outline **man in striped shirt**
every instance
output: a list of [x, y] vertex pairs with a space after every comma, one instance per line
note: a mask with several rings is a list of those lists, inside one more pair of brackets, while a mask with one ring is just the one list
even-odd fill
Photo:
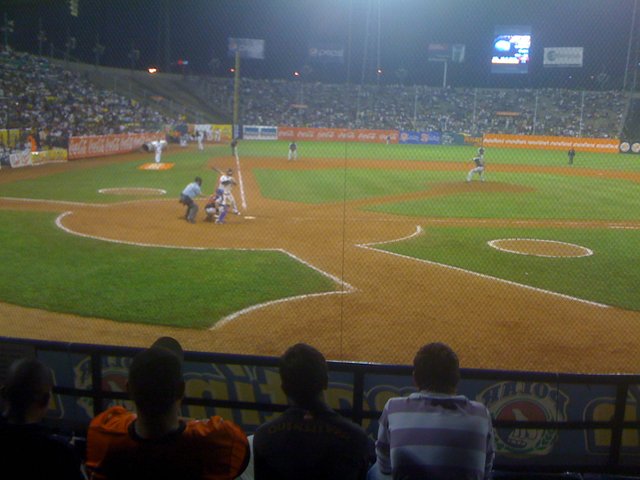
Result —
[[459, 363], [456, 353], [443, 343], [432, 343], [422, 347], [415, 356], [413, 377], [419, 392], [403, 397], [391, 398], [386, 404], [380, 419], [376, 450], [377, 462], [370, 470], [368, 479], [392, 479], [490, 479], [495, 453], [494, 435], [490, 414], [485, 406], [456, 393], [459, 376]]

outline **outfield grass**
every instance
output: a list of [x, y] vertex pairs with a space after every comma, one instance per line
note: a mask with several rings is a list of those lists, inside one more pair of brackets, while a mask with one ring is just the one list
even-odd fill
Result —
[[[420, 259], [457, 267], [467, 270], [588, 300], [633, 310], [640, 310], [640, 298], [636, 287], [640, 284], [640, 270], [629, 267], [637, 263], [637, 257], [640, 250], [640, 231], [630, 230], [587, 229], [477, 228], [471, 229], [459, 227], [430, 227], [423, 234], [401, 243], [379, 245], [380, 249]], [[559, 258], [540, 257], [514, 254], [500, 251], [489, 246], [488, 241], [506, 238], [522, 238], [552, 240], [580, 245], [594, 251], [592, 256]], [[483, 292], [478, 292], [480, 302]]]
[[[637, 184], [631, 181], [606, 179], [595, 177], [573, 177], [545, 174], [535, 174], [487, 173], [490, 182], [500, 182], [515, 187], [520, 187], [523, 191], [505, 192], [484, 191], [476, 188], [454, 194], [444, 195], [409, 201], [389, 203], [368, 207], [368, 210], [407, 216], [423, 216], [449, 218], [555, 219], [562, 220], [606, 220], [615, 221], [640, 219], [640, 197]], [[309, 203], [331, 203], [429, 190], [444, 183], [462, 184], [467, 172], [389, 170], [385, 171], [363, 169], [335, 170], [291, 171], [258, 169], [255, 173], [264, 196], [285, 201]]]
[[254, 251], [250, 252], [212, 251], [140, 247], [71, 236], [54, 226], [55, 214], [0, 211], [0, 245], [0, 299], [4, 302], [47, 310], [120, 321], [194, 328], [208, 328], [227, 315], [251, 305], [290, 296], [336, 290], [334, 282], [282, 253]]
[[[405, 160], [418, 162], [431, 161], [459, 163], [471, 166], [471, 161], [478, 148], [471, 146], [408, 145], [389, 145], [375, 144], [304, 142], [298, 142], [299, 161], [316, 158], [355, 159]], [[567, 166], [568, 159], [565, 151], [486, 148], [485, 157], [489, 171], [492, 164], [504, 164], [544, 166]], [[578, 152], [575, 158], [575, 163], [572, 168], [577, 169], [585, 168], [627, 171], [640, 171], [640, 155], [631, 155]], [[268, 157], [287, 158], [288, 142], [240, 142], [239, 155], [243, 157]]]

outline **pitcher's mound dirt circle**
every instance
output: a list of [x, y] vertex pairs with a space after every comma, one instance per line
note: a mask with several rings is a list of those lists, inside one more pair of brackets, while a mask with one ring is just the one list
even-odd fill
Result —
[[585, 247], [578, 245], [557, 241], [549, 240], [512, 238], [514, 239], [499, 239], [488, 242], [489, 246], [498, 250], [510, 253], [543, 257], [581, 257], [593, 255], [593, 251]]

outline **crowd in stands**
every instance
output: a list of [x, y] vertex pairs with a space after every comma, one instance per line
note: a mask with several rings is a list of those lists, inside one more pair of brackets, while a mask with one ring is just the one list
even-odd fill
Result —
[[[581, 91], [562, 89], [504, 89], [444, 88], [423, 86], [331, 84], [284, 80], [257, 80], [246, 78], [241, 80], [240, 99], [240, 116], [243, 123], [249, 125], [284, 125], [298, 127], [383, 129], [429, 131], [449, 131], [474, 135], [485, 133], [503, 133], [614, 138], [619, 136], [628, 106], [629, 99], [623, 91]], [[233, 82], [228, 79], [207, 79], [208, 100], [218, 110], [231, 116], [233, 90]]]
[[[612, 138], [619, 137], [630, 100], [624, 91], [582, 91], [562, 89], [506, 89], [444, 88], [424, 86], [331, 84], [298, 80], [261, 80], [242, 78], [240, 92], [240, 121], [246, 125], [282, 125], [301, 127], [430, 131], [449, 131], [477, 136], [486, 133], [500, 133]], [[151, 107], [93, 84], [84, 75], [70, 71], [42, 57], [4, 49], [0, 54], [0, 129], [20, 129], [25, 133], [20, 141], [25, 148], [30, 146], [26, 136], [30, 134], [37, 147], [66, 147], [69, 136], [158, 131], [173, 121]], [[234, 84], [231, 78], [206, 78], [206, 88], [192, 87], [207, 92], [207, 104], [230, 120], [233, 115]]]
[[136, 102], [114, 92], [97, 87], [80, 74], [69, 71], [50, 62], [46, 58], [5, 49], [0, 52], [0, 125], [0, 129], [21, 129], [26, 134], [19, 140], [29, 148], [26, 136], [30, 133], [39, 147], [66, 147], [69, 136], [96, 135], [157, 131], [170, 121], [161, 114], [147, 106]]
[[236, 423], [217, 416], [199, 420], [181, 418], [181, 404], [185, 394], [183, 371], [184, 353], [179, 342], [171, 337], [160, 337], [147, 349], [141, 351], [131, 360], [126, 390], [135, 407], [133, 412], [120, 405], [110, 407], [93, 418], [89, 424], [85, 451], [81, 452], [48, 431], [42, 423], [52, 397], [53, 377], [51, 370], [38, 359], [22, 358], [12, 362], [2, 386], [2, 413], [0, 417], [0, 445], [5, 471], [18, 472], [21, 478], [116, 480], [170, 479], [245, 480], [372, 480], [398, 478], [408, 479], [490, 479], [495, 453], [495, 444], [491, 416], [485, 406], [456, 393], [459, 377], [459, 361], [454, 351], [443, 343], [431, 343], [421, 348], [415, 356], [413, 378], [418, 391], [408, 396], [388, 399], [381, 416], [377, 440], [372, 440], [362, 428], [331, 409], [325, 402], [324, 392], [328, 387], [328, 366], [323, 354], [309, 344], [299, 343], [288, 348], [280, 358], [279, 369], [282, 390], [288, 398], [290, 407], [261, 426], [249, 437]]

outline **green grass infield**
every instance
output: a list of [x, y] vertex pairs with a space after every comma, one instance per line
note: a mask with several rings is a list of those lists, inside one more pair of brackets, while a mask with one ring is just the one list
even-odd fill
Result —
[[55, 214], [0, 211], [0, 245], [0, 300], [8, 303], [47, 310], [128, 322], [206, 329], [225, 316], [252, 305], [297, 295], [333, 291], [339, 288], [334, 281], [283, 253], [275, 251], [245, 251], [195, 250], [140, 247], [71, 236], [55, 227]]

